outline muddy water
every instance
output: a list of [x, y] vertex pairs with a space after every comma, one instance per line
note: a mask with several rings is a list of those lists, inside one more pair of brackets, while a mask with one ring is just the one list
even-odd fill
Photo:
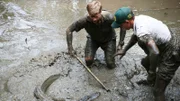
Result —
[[[117, 57], [116, 62], [117, 68], [112, 70], [108, 70], [105, 65], [104, 56], [102, 50], [98, 50], [96, 57], [97, 58], [91, 69], [97, 76], [111, 91], [110, 93], [105, 91], [101, 87], [76, 59], [70, 57], [66, 54], [67, 50], [65, 32], [66, 28], [75, 20], [86, 14], [86, 3], [93, 0], [3, 0], [7, 2], [1, 3], [0, 10], [0, 84], [0, 101], [36, 101], [33, 95], [33, 92], [36, 86], [41, 84], [47, 78], [52, 75], [60, 73], [62, 76], [50, 86], [47, 94], [56, 99], [63, 98], [67, 101], [76, 101], [86, 95], [96, 92], [101, 92], [101, 96], [95, 101], [152, 101], [152, 88], [147, 86], [137, 85], [136, 82], [142, 79], [146, 79], [147, 74], [140, 64], [140, 60], [145, 54], [136, 46], [129, 50], [126, 56], [120, 62]], [[99, 0], [103, 3], [103, 8], [113, 13], [121, 6], [131, 6], [136, 15], [141, 14], [146, 14], [161, 20], [167, 24], [175, 33], [180, 34], [180, 0], [107, 0]], [[172, 82], [168, 87], [166, 93], [168, 101], [180, 101], [180, 78], [179, 80], [180, 71], [178, 70]], [[75, 32], [73, 41], [74, 47], [78, 52], [78, 56], [84, 61], [84, 48], [86, 37], [85, 31], [83, 30], [77, 33]], [[127, 40], [132, 33], [132, 31], [128, 31]]]

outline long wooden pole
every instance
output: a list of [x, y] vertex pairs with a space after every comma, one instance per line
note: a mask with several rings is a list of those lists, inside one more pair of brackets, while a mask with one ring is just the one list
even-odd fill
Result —
[[94, 74], [82, 61], [80, 58], [75, 55], [73, 56], [76, 57], [76, 58], [86, 69], [98, 82], [99, 83], [101, 84], [104, 89], [108, 92], [111, 91], [105, 87], [105, 86]]

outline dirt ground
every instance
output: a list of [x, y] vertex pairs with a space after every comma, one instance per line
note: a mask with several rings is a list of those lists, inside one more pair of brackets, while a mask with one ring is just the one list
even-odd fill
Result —
[[[2, 0], [0, 3], [0, 101], [38, 101], [34, 96], [35, 87], [42, 84], [50, 75], [60, 74], [60, 77], [52, 83], [47, 90], [46, 94], [50, 97], [56, 99], [64, 98], [67, 101], [77, 101], [85, 96], [95, 92], [101, 92], [100, 96], [93, 101], [153, 101], [152, 87], [144, 85], [138, 85], [136, 81], [145, 80], [147, 76], [147, 72], [145, 70], [140, 64], [141, 60], [145, 55], [141, 49], [136, 45], [127, 52], [126, 56], [121, 60], [116, 56], [116, 68], [111, 70], [108, 69], [105, 64], [103, 51], [100, 49], [97, 51], [96, 58], [91, 70], [103, 83], [112, 92], [107, 92], [102, 87], [92, 76], [76, 58], [70, 57], [67, 53], [65, 31], [68, 25], [85, 14], [86, 13], [85, 4], [91, 0], [82, 1], [78, 0], [18, 0]], [[146, 0], [119, 0], [110, 0], [101, 0], [103, 7], [113, 13], [121, 6], [131, 6], [136, 15], [143, 14], [149, 15], [161, 20], [169, 26], [174, 33], [180, 34], [180, 0], [152, 0], [154, 1]], [[180, 101], [180, 69], [178, 69], [173, 79], [166, 89], [166, 101]], [[84, 62], [84, 49], [86, 38], [85, 31], [83, 30], [74, 35], [73, 46], [77, 52], [77, 56]], [[129, 30], [127, 34], [125, 43], [129, 40], [132, 30]], [[118, 34], [120, 30], [116, 30]]]

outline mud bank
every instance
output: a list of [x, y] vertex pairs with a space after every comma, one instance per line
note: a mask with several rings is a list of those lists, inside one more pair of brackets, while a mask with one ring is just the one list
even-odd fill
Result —
[[[64, 99], [67, 101], [77, 101], [85, 96], [99, 91], [102, 94], [94, 101], [152, 101], [153, 97], [152, 92], [152, 87], [143, 85], [138, 85], [136, 81], [145, 80], [147, 76], [145, 69], [140, 65], [140, 61], [145, 55], [141, 49], [137, 46], [134, 46], [121, 61], [116, 56], [116, 68], [110, 71], [106, 66], [104, 59], [103, 51], [99, 49], [96, 55], [96, 59], [91, 69], [94, 74], [102, 81], [105, 86], [111, 90], [111, 92], [106, 92], [96, 80], [91, 76], [77, 59], [69, 56], [67, 52], [65, 33], [66, 27], [76, 19], [85, 14], [84, 6], [86, 3], [85, 1], [81, 2], [77, 0], [71, 1], [42, 1], [43, 0], [31, 1], [20, 1], [12, 0], [12, 2], [6, 2], [0, 3], [0, 69], [0, 101], [36, 101], [34, 94], [35, 88], [43, 83], [50, 75], [60, 74], [59, 78], [51, 84], [46, 93], [50, 97], [56, 99]], [[175, 19], [176, 17], [172, 17], [173, 21], [169, 21], [169, 16], [172, 14], [178, 16], [179, 9], [174, 14], [171, 9], [160, 11], [159, 16], [157, 11], [137, 11], [140, 9], [136, 9], [136, 14], [143, 13], [151, 14], [158, 17], [165, 12], [167, 13], [163, 17], [165, 22], [171, 27], [172, 31], [179, 34], [180, 30], [179, 26], [180, 24], [179, 19]], [[175, 76], [169, 85], [166, 91], [167, 101], [180, 101], [180, 70], [178, 69]], [[77, 34], [74, 35], [74, 47], [77, 52], [77, 56], [84, 62], [84, 46], [86, 38], [85, 39], [84, 31], [79, 32], [80, 36], [79, 38]], [[126, 43], [129, 39], [133, 31], [128, 31], [128, 34], [126, 38]], [[106, 8], [111, 8], [112, 5], [106, 6], [108, 1], [102, 1]], [[53, 16], [61, 16], [60, 22]], [[49, 13], [58, 10], [54, 15]], [[131, 4], [130, 2], [124, 1], [124, 4]], [[42, 8], [47, 9], [43, 12]], [[32, 7], [26, 6], [31, 4]], [[33, 11], [34, 7], [37, 10]], [[50, 8], [50, 11], [46, 10]]]

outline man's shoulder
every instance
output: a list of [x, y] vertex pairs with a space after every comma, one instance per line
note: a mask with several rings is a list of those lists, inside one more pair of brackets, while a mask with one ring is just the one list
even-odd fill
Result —
[[104, 18], [108, 20], [113, 20], [114, 19], [113, 14], [108, 11], [102, 11], [102, 13], [101, 13]]
[[109, 14], [113, 15], [109, 12], [110, 11], [104, 10], [100, 13], [103, 15], [111, 15]]
[[88, 15], [85, 15], [81, 17], [80, 16], [79, 20], [87, 20], [88, 19]]
[[75, 23], [84, 23], [88, 21], [88, 17], [89, 16], [85, 15], [79, 18], [76, 18], [78, 19], [73, 22]]
[[152, 21], [150, 20], [155, 21], [161, 21], [153, 17], [146, 15], [139, 15], [134, 17], [136, 17], [136, 19], [143, 21], [147, 21], [145, 20]]
[[88, 20], [87, 21], [88, 17], [87, 16], [83, 16], [79, 18], [76, 19], [78, 20], [73, 21], [71, 25], [69, 27], [70, 30], [72, 31], [76, 29], [80, 30], [79, 29], [79, 28], [83, 28], [87, 22]]
[[136, 17], [135, 15], [135, 20], [139, 20], [137, 21], [141, 20], [140, 21], [146, 20], [150, 18], [150, 16], [144, 15], [137, 15]]

